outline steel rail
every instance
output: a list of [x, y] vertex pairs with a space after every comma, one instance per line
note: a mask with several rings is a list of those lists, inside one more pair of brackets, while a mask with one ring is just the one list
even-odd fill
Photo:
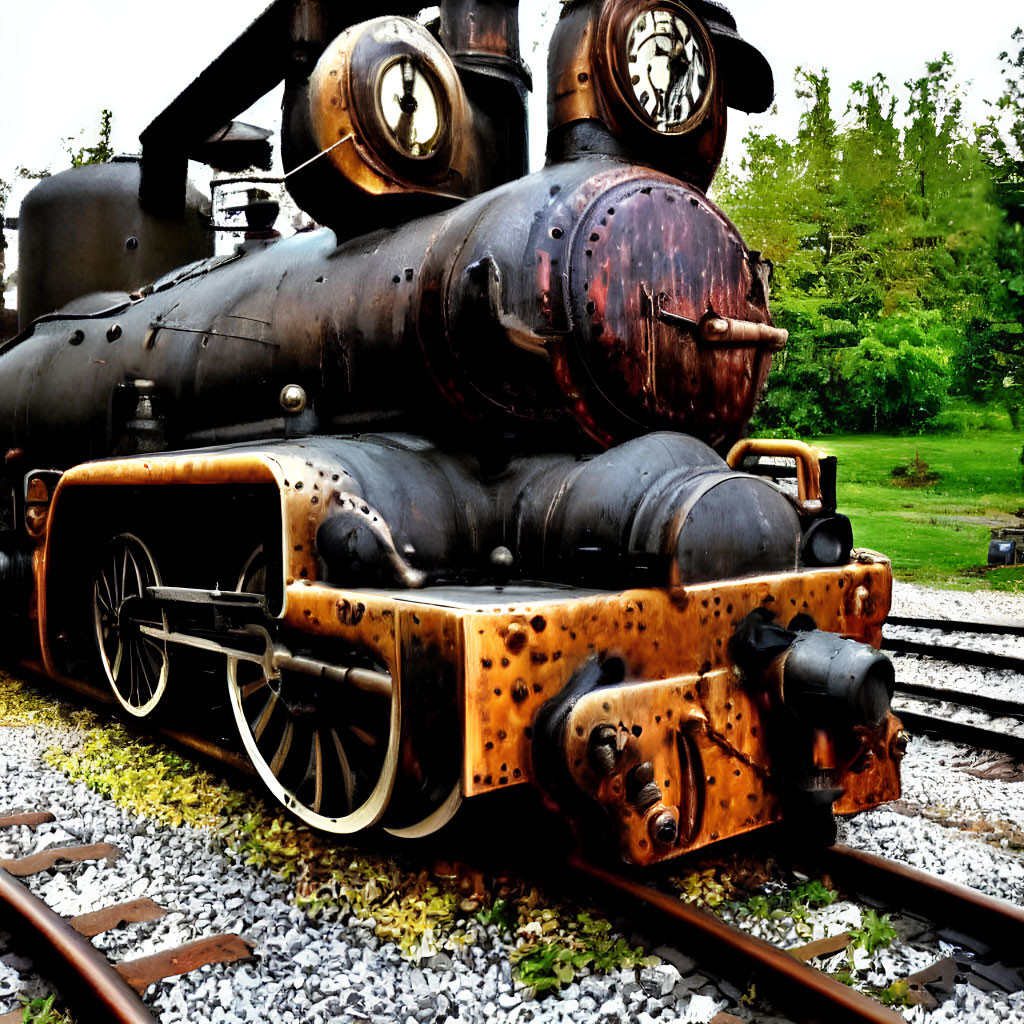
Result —
[[1024, 946], [1024, 908], [916, 868], [842, 845], [821, 852], [822, 862], [834, 879], [849, 888], [863, 887], [876, 899], [880, 892], [895, 908], [915, 910], [931, 921], [944, 922], [979, 938], [998, 939], [1000, 950], [1017, 951], [1013, 961], [1019, 963]]
[[79, 1019], [103, 1021], [107, 1024], [154, 1024], [156, 1020], [136, 993], [121, 977], [101, 952], [6, 871], [0, 868], [0, 914], [19, 924], [19, 935], [23, 935], [53, 956], [52, 966], [48, 963], [46, 974], [59, 969], [62, 988], [73, 993], [91, 1011], [88, 1016], [83, 1014]]
[[873, 1024], [904, 1024], [903, 1016], [866, 995], [848, 987], [801, 961], [789, 953], [732, 927], [710, 914], [684, 903], [677, 898], [587, 862], [578, 855], [571, 855], [567, 867], [631, 901], [630, 913], [636, 913], [636, 902], [658, 917], [670, 919], [687, 930], [690, 938], [699, 942], [702, 955], [714, 950], [735, 967], [737, 960], [749, 971], [758, 972], [758, 988], [770, 987], [772, 1001], [797, 1019], [861, 1022]]
[[957, 664], [977, 666], [981, 668], [1007, 670], [1024, 674], [1024, 658], [978, 651], [967, 648], [953, 647], [892, 638], [883, 636], [882, 649], [897, 653], [922, 655], [934, 660], [943, 660]]
[[974, 747], [1010, 755], [1024, 761], [1024, 737], [944, 718], [936, 717], [900, 708], [897, 713], [900, 720], [911, 733], [921, 733], [947, 739]]
[[926, 685], [896, 680], [895, 691], [904, 695], [939, 702], [947, 702], [988, 714], [1020, 719], [1024, 719], [1024, 702], [996, 698], [964, 691]]
[[888, 616], [884, 625], [888, 625], [939, 630], [945, 632], [959, 632], [979, 634], [999, 634], [1011, 636], [1024, 636], [1024, 625], [1016, 625], [1011, 623], [966, 621], [904, 616]]

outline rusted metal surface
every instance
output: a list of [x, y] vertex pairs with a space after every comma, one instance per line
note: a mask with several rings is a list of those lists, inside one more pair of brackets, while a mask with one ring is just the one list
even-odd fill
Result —
[[[699, 326], [710, 308], [718, 315], [768, 325], [767, 297], [735, 230], [706, 197], [683, 185], [640, 180], [599, 192], [575, 228], [564, 258], [569, 266], [573, 317], [580, 325], [583, 360], [600, 389], [621, 414], [640, 422], [657, 421], [707, 438], [713, 446], [735, 437], [752, 413], [770, 369], [770, 355], [753, 339], [730, 348], [708, 347]], [[582, 367], [572, 368], [570, 349], [565, 353], [573, 380], [587, 381]], [[648, 244], [651, 237], [662, 239], [656, 247]]]
[[728, 453], [726, 460], [730, 467], [738, 468], [746, 455], [775, 458], [793, 458], [796, 462], [798, 486], [798, 497], [801, 502], [816, 501], [820, 503], [822, 498], [820, 465], [822, 454], [818, 449], [799, 441], [770, 439], [757, 439], [747, 438], [737, 442]]
[[[605, 446], [655, 428], [681, 429], [720, 446], [740, 436], [768, 372], [770, 354], [756, 344], [719, 350], [703, 341], [698, 325], [709, 309], [734, 320], [771, 324], [760, 274], [734, 228], [698, 190], [668, 176], [615, 157], [585, 157], [562, 163], [470, 200], [451, 212], [420, 219], [374, 242], [374, 272], [359, 245], [338, 249], [333, 233], [306, 233], [189, 270], [105, 317], [40, 322], [5, 348], [0, 404], [0, 444], [27, 447], [36, 464], [64, 465], [141, 445], [138, 380], [153, 381], [148, 402], [166, 447], [384, 426], [401, 415], [430, 424], [472, 449], [487, 448], [508, 428], [580, 451], [580, 430]], [[279, 404], [283, 388], [301, 385], [309, 399], [303, 413], [289, 413]], [[466, 434], [467, 421], [482, 428]]]
[[25, 877], [51, 868], [63, 863], [74, 863], [93, 860], [106, 860], [110, 862], [121, 858], [124, 854], [117, 847], [107, 843], [97, 843], [83, 846], [53, 848], [18, 859], [0, 860], [0, 867], [15, 877]]
[[[599, 800], [617, 822], [625, 856], [637, 863], [651, 863], [779, 819], [778, 784], [766, 744], [775, 723], [767, 724], [758, 695], [738, 682], [727, 648], [737, 622], [756, 607], [773, 607], [790, 616], [802, 614], [833, 623], [845, 635], [876, 645], [888, 607], [889, 568], [885, 565], [851, 565], [844, 568], [687, 588], [676, 592], [652, 590], [563, 597], [556, 591], [525, 593], [521, 604], [505, 605], [502, 592], [426, 590], [383, 598], [301, 582], [288, 588], [287, 615], [292, 622], [315, 621], [324, 631], [362, 645], [380, 643], [380, 615], [389, 608], [403, 641], [398, 670], [414, 700], [435, 701], [435, 708], [450, 707], [451, 693], [416, 686], [422, 674], [410, 657], [417, 636], [438, 660], [432, 679], [454, 670], [464, 702], [447, 720], [464, 719], [462, 789], [467, 797], [537, 780], [533, 757], [533, 728], [538, 712], [597, 651], [624, 660], [628, 683], [583, 697], [572, 712], [567, 757], [583, 793]], [[878, 736], [865, 729], [857, 765], [838, 765], [835, 785], [846, 792], [835, 802], [837, 814], [862, 809], [899, 795], [898, 760], [894, 745], [900, 724], [890, 717]], [[587, 746], [595, 729], [610, 722], [627, 756], [616, 776], [622, 789], [616, 794], [592, 770]], [[625, 780], [629, 771], [648, 762], [661, 794], [638, 814]], [[658, 846], [651, 836], [660, 815], [667, 811], [676, 819], [680, 835]]]
[[[687, 588], [676, 594], [651, 590], [525, 605], [497, 619], [500, 608], [465, 613], [467, 795], [515, 783], [530, 777], [530, 738], [525, 733], [542, 704], [560, 691], [573, 671], [600, 647], [622, 656], [638, 679], [687, 678], [709, 695], [713, 678], [723, 681], [731, 671], [727, 645], [738, 621], [756, 607], [774, 607], [782, 614], [806, 613], [837, 625], [837, 632], [876, 646], [888, 605], [884, 567], [849, 567], [842, 570], [737, 581], [728, 586], [709, 585]], [[723, 734], [736, 730], [725, 728], [729, 715], [723, 704], [716, 711]], [[746, 723], [756, 726], [756, 711], [749, 712]], [[856, 596], [862, 587], [869, 596], [866, 601]]]
[[24, 812], [0, 815], [0, 828], [6, 828], [18, 826], [24, 826], [33, 827], [56, 820], [54, 815], [50, 812]]
[[111, 906], [70, 918], [68, 923], [77, 932], [88, 939], [107, 931], [128, 924], [146, 922], [161, 918], [167, 912], [152, 900], [147, 898], [141, 898]]
[[14, 922], [20, 937], [33, 942], [51, 958], [51, 970], [66, 989], [75, 993], [76, 1003], [80, 999], [86, 1010], [79, 1018], [108, 1021], [118, 1024], [154, 1024], [154, 1019], [137, 995], [118, 974], [101, 953], [5, 870], [0, 869], [0, 912]]
[[119, 962], [113, 968], [125, 983], [141, 995], [154, 982], [188, 972], [210, 964], [235, 962], [247, 959], [252, 955], [253, 946], [236, 934], [225, 934], [197, 940], [178, 947], [148, 956]]
[[[825, 688], [833, 632], [877, 646], [891, 588], [891, 569], [873, 556], [847, 566], [852, 537], [813, 456], [798, 449], [799, 502], [759, 475], [738, 474], [717, 455], [743, 436], [785, 332], [773, 327], [768, 305], [771, 268], [705, 194], [724, 148], [726, 104], [761, 110], [770, 102], [771, 72], [722, 7], [702, 0], [583, 0], [566, 6], [552, 44], [549, 164], [525, 177], [525, 95], [529, 74], [519, 59], [516, 0], [442, 0], [439, 27], [417, 25], [403, 0], [371, 20], [321, 0], [278, 0], [144, 131], [140, 211], [180, 213], [185, 159], [225, 132], [251, 90], [285, 78], [281, 134], [286, 184], [305, 212], [333, 228], [280, 238], [269, 228], [228, 256], [195, 261], [156, 280], [134, 280], [140, 237], [120, 241], [112, 284], [34, 322], [0, 351], [0, 441], [11, 491], [11, 530], [0, 530], [0, 580], [39, 641], [18, 654], [83, 693], [104, 679], [125, 712], [142, 719], [190, 684], [173, 678], [178, 663], [226, 664], [229, 702], [243, 747], [272, 793], [312, 826], [348, 833], [379, 823], [400, 835], [422, 835], [444, 823], [463, 798], [531, 781], [579, 823], [596, 807], [612, 818], [624, 857], [647, 864], [786, 816], [803, 781], [843, 812], [897, 794], [902, 735], [873, 686], [825, 696], [852, 720], [806, 722], [784, 692], [783, 657], [750, 671], [729, 649], [742, 623], [759, 609], [783, 631], [817, 633], [815, 662], [803, 688]], [[159, 652], [144, 700], [124, 693], [117, 677], [122, 650]], [[48, 238], [83, 177], [69, 171], [38, 192]], [[106, 236], [95, 226], [75, 260], [98, 271]], [[363, 770], [353, 771], [345, 742], [365, 747]], [[184, 236], [167, 219], [166, 258]]]
[[758, 991], [768, 987], [772, 998], [798, 1019], [871, 1022], [875, 1024], [901, 1024], [902, 1015], [805, 964], [787, 952], [729, 926], [713, 915], [682, 902], [676, 897], [663, 893], [574, 857], [570, 863], [571, 869], [601, 885], [604, 889], [627, 896], [631, 902], [631, 914], [637, 914], [637, 905], [677, 924], [689, 945], [699, 945], [703, 955], [729, 960], [732, 968], [737, 970], [737, 960], [744, 965], [745, 973], [752, 969], [759, 972]]
[[[425, 29], [407, 19], [387, 16], [363, 23], [344, 32], [328, 46], [311, 75], [309, 85], [309, 114], [315, 151], [324, 153], [343, 179], [369, 195], [432, 193], [466, 198], [479, 192], [477, 156], [469, 106], [456, 70], [448, 54]], [[423, 89], [433, 90], [440, 114], [439, 135], [422, 157], [413, 160], [392, 138], [384, 122], [377, 97], [383, 73], [399, 58], [408, 60], [424, 82]], [[339, 140], [346, 137], [351, 141], [337, 146]]]

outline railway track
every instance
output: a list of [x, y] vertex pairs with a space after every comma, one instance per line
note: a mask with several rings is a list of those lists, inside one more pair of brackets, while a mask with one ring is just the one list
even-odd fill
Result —
[[[943, 738], [978, 748], [996, 751], [1024, 761], [1024, 702], [953, 686], [933, 685], [899, 678], [896, 683], [897, 702], [896, 709], [905, 726], [912, 732]], [[1024, 637], [1024, 626], [1011, 623], [891, 616], [885, 625], [907, 630], [928, 631], [934, 635], [913, 637], [884, 635], [882, 648], [894, 654], [913, 656], [933, 662], [1024, 675], [1024, 657], [1002, 651], [979, 650], [978, 645], [988, 636], [1002, 639]], [[934, 633], [941, 635], [960, 642], [935, 642]]]
[[[38, 964], [46, 964], [38, 973], [57, 986], [76, 1022], [104, 1021], [113, 1024], [153, 1024], [154, 1019], [141, 997], [152, 983], [215, 963], [234, 962], [250, 958], [253, 947], [238, 934], [216, 934], [150, 955], [110, 962], [89, 940], [109, 930], [157, 920], [166, 912], [154, 901], [143, 898], [113, 904], [68, 919], [54, 912], [19, 879], [91, 861], [115, 862], [123, 856], [120, 848], [104, 842], [85, 845], [49, 847], [30, 855], [12, 859], [0, 859], [0, 920]], [[31, 828], [56, 820], [49, 812], [0, 813], [0, 829]], [[21, 1024], [24, 1012], [17, 1010], [0, 1016], [0, 1024]]]
[[[594, 884], [626, 914], [656, 926], [669, 927], [681, 948], [698, 951], [705, 969], [710, 965], [741, 988], [752, 985], [759, 996], [766, 994], [774, 1009], [797, 1021], [825, 1020], [877, 1024], [901, 1024], [903, 1014], [813, 966], [814, 958], [841, 951], [851, 939], [844, 933], [788, 950], [746, 933], [712, 913], [681, 901], [678, 896], [657, 884], [598, 866], [576, 855], [569, 860], [571, 870]], [[969, 973], [978, 977], [1015, 978], [1024, 945], [1024, 908], [895, 862], [840, 845], [820, 853], [806, 866], [815, 873], [831, 879], [848, 897], [934, 922], [955, 922], [957, 930], [942, 932], [946, 937], [963, 943], [967, 951], [954, 957], [937, 955], [933, 966], [904, 979], [907, 1002], [933, 1008], [939, 1004], [929, 989], [949, 994], [958, 975]], [[1010, 950], [1010, 964], [992, 956], [992, 936], [998, 936], [999, 950]]]

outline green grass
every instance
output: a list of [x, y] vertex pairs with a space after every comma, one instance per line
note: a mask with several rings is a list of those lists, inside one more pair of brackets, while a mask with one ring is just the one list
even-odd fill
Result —
[[[1012, 517], [1024, 504], [1021, 457], [1024, 434], [1010, 430], [969, 429], [960, 434], [905, 436], [875, 435], [829, 436], [811, 442], [839, 458], [838, 481], [839, 509], [851, 518], [856, 546], [875, 549], [891, 557], [897, 579], [964, 588], [1024, 591], [1024, 568], [984, 572], [991, 524], [1024, 523]], [[916, 456], [941, 476], [935, 484], [919, 488], [894, 486], [893, 467], [912, 465]]]

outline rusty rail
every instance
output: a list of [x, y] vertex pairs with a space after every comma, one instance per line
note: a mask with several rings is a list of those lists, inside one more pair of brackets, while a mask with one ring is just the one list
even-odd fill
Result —
[[699, 942], [702, 954], [717, 952], [724, 960], [741, 963], [747, 973], [757, 972], [759, 989], [770, 988], [772, 1000], [797, 1019], [822, 1019], [831, 1021], [868, 1022], [872, 1024], [903, 1024], [904, 1017], [873, 999], [842, 984], [802, 962], [791, 954], [728, 925], [714, 916], [684, 903], [672, 896], [587, 862], [574, 854], [568, 861], [569, 869], [584, 875], [632, 902], [631, 912], [635, 912], [637, 902], [658, 917], [670, 919], [688, 932], [691, 940]]
[[1024, 626], [1012, 623], [987, 621], [977, 622], [932, 618], [890, 615], [884, 624], [888, 625], [937, 630], [945, 632], [960, 632], [978, 634], [998, 634], [1010, 636], [1024, 636]]
[[980, 938], [995, 937], [1001, 950], [1017, 951], [1016, 962], [1024, 948], [1024, 908], [973, 889], [895, 861], [842, 845], [822, 852], [821, 863], [837, 882], [853, 889], [862, 888], [876, 898], [882, 897], [898, 908], [916, 910], [931, 921], [943, 921]]
[[48, 971], [60, 970], [60, 980], [92, 1011], [83, 1020], [101, 1020], [110, 1024], [154, 1024], [155, 1019], [138, 996], [97, 949], [4, 869], [0, 869], [0, 914], [16, 922], [20, 935], [30, 936], [54, 958]]
[[947, 661], [956, 664], [968, 665], [988, 669], [1006, 670], [1024, 674], [1024, 658], [974, 650], [967, 648], [953, 647], [887, 637], [883, 637], [882, 649], [897, 653], [924, 656], [930, 659]]

